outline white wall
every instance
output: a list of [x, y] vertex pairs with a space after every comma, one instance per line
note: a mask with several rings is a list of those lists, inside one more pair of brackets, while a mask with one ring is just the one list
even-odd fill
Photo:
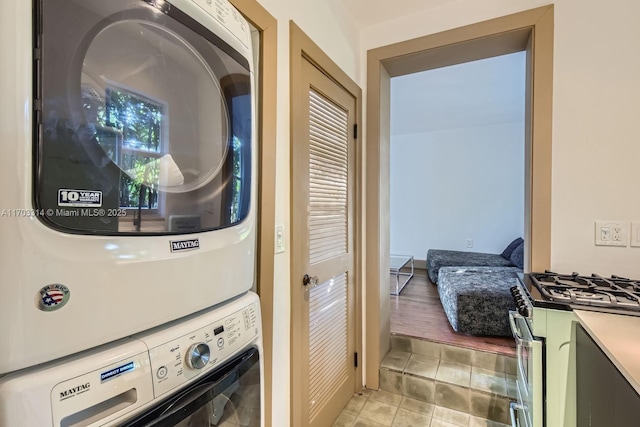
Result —
[[[419, 134], [391, 136], [391, 178], [390, 187], [391, 253], [412, 254], [417, 259], [426, 259], [428, 248], [500, 253], [514, 238], [523, 236], [524, 224], [524, 128], [521, 122], [446, 130]], [[473, 248], [466, 248], [466, 239], [473, 239]]]
[[348, 13], [340, 0], [257, 0], [278, 22], [277, 140], [276, 167], [276, 209], [275, 216], [276, 224], [284, 224], [286, 232], [286, 252], [276, 255], [274, 270], [274, 305], [273, 404], [272, 426], [288, 426], [290, 414], [290, 266], [290, 191], [289, 158], [290, 154], [289, 85], [289, 20], [293, 20], [306, 34], [348, 74], [355, 80], [359, 74], [359, 37], [357, 29], [350, 23]]
[[500, 253], [514, 238], [524, 236], [524, 140], [526, 55], [523, 51], [511, 54], [391, 78], [390, 240], [392, 253], [411, 254], [417, 259], [425, 259], [429, 248]]
[[[604, 3], [578, 0], [556, 0], [555, 7], [553, 129], [551, 268], [556, 271], [609, 274], [640, 277], [640, 248], [594, 247], [594, 221], [599, 219], [610, 220], [640, 220], [640, 198], [636, 189], [640, 180], [640, 140], [640, 81], [640, 55], [635, 54], [640, 49], [640, 27], [636, 24], [640, 11], [640, 2], [633, 0], [617, 0]], [[480, 2], [473, 0], [459, 0], [385, 23], [365, 28], [361, 33], [364, 59], [366, 50], [548, 4], [542, 0], [487, 0]]]

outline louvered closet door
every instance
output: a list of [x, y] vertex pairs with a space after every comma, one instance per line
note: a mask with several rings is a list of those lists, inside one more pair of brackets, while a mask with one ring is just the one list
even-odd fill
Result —
[[[292, 250], [299, 251], [293, 262], [300, 262], [300, 282], [303, 308], [300, 312], [302, 324], [301, 347], [292, 357], [302, 357], [306, 373], [302, 388], [306, 396], [303, 411], [310, 426], [329, 426], [353, 395], [355, 382], [353, 305], [354, 291], [353, 268], [354, 264], [353, 233], [354, 188], [353, 183], [355, 100], [351, 95], [323, 74], [307, 61], [303, 60], [303, 85], [305, 128], [299, 140], [294, 141], [293, 214], [294, 240]], [[304, 273], [311, 277], [310, 284], [302, 285]]]

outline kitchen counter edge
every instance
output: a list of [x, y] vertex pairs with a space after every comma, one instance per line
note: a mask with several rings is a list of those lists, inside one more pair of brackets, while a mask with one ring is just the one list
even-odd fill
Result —
[[594, 311], [574, 310], [579, 322], [640, 396], [640, 317], [627, 315], [604, 313]]

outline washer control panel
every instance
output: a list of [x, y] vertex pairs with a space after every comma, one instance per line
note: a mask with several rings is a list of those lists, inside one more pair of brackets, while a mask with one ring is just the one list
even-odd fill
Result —
[[200, 369], [204, 368], [207, 364], [210, 358], [210, 351], [208, 345], [204, 343], [198, 343], [190, 346], [187, 352], [186, 360], [188, 368], [196, 369]]
[[[211, 323], [159, 345], [149, 348], [150, 360], [153, 377], [155, 396], [160, 396], [201, 374], [215, 367], [239, 351], [252, 340], [257, 337], [260, 329], [258, 304], [254, 302], [242, 309]], [[157, 340], [158, 336], [153, 339], [141, 339], [149, 344]]]

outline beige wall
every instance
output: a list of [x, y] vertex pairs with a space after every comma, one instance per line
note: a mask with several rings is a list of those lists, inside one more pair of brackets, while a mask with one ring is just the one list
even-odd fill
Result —
[[260, 4], [273, 16], [278, 20], [277, 142], [276, 165], [276, 206], [275, 219], [277, 224], [286, 226], [286, 252], [275, 255], [274, 276], [274, 294], [273, 391], [272, 426], [289, 426], [290, 384], [289, 374], [290, 322], [290, 230], [289, 205], [290, 201], [289, 182], [290, 175], [289, 162], [290, 151], [289, 96], [289, 20], [293, 20], [308, 35], [355, 81], [359, 73], [358, 31], [348, 19], [348, 15], [340, 0], [259, 0]]
[[[637, 101], [640, 97], [640, 56], [636, 54], [640, 38], [640, 28], [635, 24], [640, 13], [640, 4], [634, 0], [618, 0], [606, 3], [577, 0], [558, 0], [555, 4], [555, 25], [552, 217], [552, 268], [559, 271], [579, 271], [585, 273], [616, 274], [640, 277], [640, 248], [610, 248], [594, 246], [594, 219], [640, 221], [640, 198], [633, 197], [640, 179], [640, 169], [633, 169], [640, 158], [640, 109]], [[290, 274], [289, 249], [289, 53], [288, 20], [293, 19], [344, 71], [364, 88], [366, 84], [366, 50], [549, 4], [539, 0], [458, 0], [379, 25], [358, 29], [340, 0], [258, 0], [278, 21], [278, 77], [276, 209], [276, 224], [286, 225], [287, 251], [275, 257], [273, 387], [273, 426], [287, 426], [289, 421]]]
[[[594, 221], [599, 219], [631, 221], [640, 219], [640, 197], [633, 197], [640, 180], [640, 169], [636, 166], [640, 157], [639, 130], [640, 56], [634, 54], [640, 47], [640, 29], [637, 25], [637, 18], [640, 14], [640, 2], [629, 0], [618, 0], [606, 3], [575, 0], [556, 0], [555, 7], [552, 198], [551, 268], [557, 271], [624, 275], [640, 278], [640, 248], [594, 247]], [[360, 35], [363, 47], [362, 56], [369, 49], [474, 23], [544, 5], [549, 2], [534, 0], [511, 1], [505, 0], [459, 0], [445, 5], [379, 25], [364, 28]], [[362, 70], [362, 82], [366, 75]]]

